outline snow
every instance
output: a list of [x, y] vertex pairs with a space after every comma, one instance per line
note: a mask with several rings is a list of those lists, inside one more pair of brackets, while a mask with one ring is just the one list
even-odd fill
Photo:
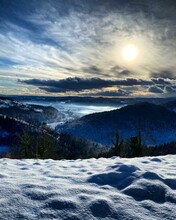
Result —
[[112, 219], [129, 220], [133, 219], [138, 220], [162, 220], [166, 219], [175, 220], [176, 212], [175, 206], [176, 202], [176, 155], [169, 155], [161, 157], [148, 157], [128, 159], [121, 159], [117, 157], [81, 160], [63, 160], [59, 161], [49, 160], [15, 160], [4, 158], [0, 160], [0, 219], [32, 219], [59, 219], [63, 220], [68, 219], [77, 220]]
[[0, 104], [0, 108], [9, 108], [11, 106], [4, 104]]
[[14, 106], [14, 105], [16, 102], [15, 101], [7, 100], [1, 100], [0, 98], [0, 108], [8, 108]]
[[43, 113], [43, 109], [32, 109], [36, 112]]

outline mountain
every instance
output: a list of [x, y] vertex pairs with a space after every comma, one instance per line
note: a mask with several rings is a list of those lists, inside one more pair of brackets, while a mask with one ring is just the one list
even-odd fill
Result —
[[176, 112], [176, 100], [172, 100], [174, 101], [170, 101], [163, 104], [164, 107], [168, 108], [168, 109]]
[[8, 152], [11, 147], [15, 145], [18, 145], [18, 137], [20, 137], [23, 133], [24, 129], [25, 130], [30, 132], [36, 130], [35, 127], [30, 124], [30, 125], [27, 123], [26, 122], [11, 118], [8, 117], [3, 115], [0, 115], [0, 155], [3, 153]]
[[0, 97], [0, 156], [4, 155], [11, 150], [13, 150], [13, 154], [19, 154], [15, 149], [20, 148], [22, 142], [22, 138], [27, 134], [30, 138], [35, 137], [35, 139], [32, 143], [33, 147], [35, 145], [34, 143], [39, 139], [43, 139], [39, 137], [44, 135], [42, 134], [43, 130], [47, 136], [51, 136], [49, 132], [50, 132], [44, 125], [55, 122], [57, 120], [61, 120], [64, 115], [54, 108], [50, 106], [28, 105], [14, 100], [14, 99], [6, 97]]
[[77, 137], [81, 137], [90, 140], [103, 144], [107, 145], [111, 145], [114, 137], [114, 133], [117, 131], [124, 139], [128, 139], [132, 136], [136, 135], [137, 131], [140, 130], [142, 131], [142, 139], [145, 144], [152, 145], [156, 145], [169, 142], [176, 140], [176, 113], [162, 106], [149, 103], [139, 103], [134, 105], [129, 105], [120, 109], [107, 112], [93, 114], [85, 116], [81, 118], [68, 123], [61, 127], [57, 128], [59, 132], [71, 134]]
[[7, 156], [7, 155], [11, 157], [12, 158], [43, 158], [41, 159], [50, 158], [55, 159], [57, 156], [57, 138], [56, 140], [57, 135], [53, 131], [42, 125], [40, 126], [35, 124], [25, 122], [18, 119], [12, 118], [2, 115], [0, 115], [0, 157]]
[[0, 114], [3, 115], [25, 121], [26, 122], [37, 124], [46, 123], [51, 123], [56, 121], [56, 118], [58, 121], [61, 120], [64, 115], [56, 109], [54, 107], [48, 106], [33, 105], [25, 104], [22, 103], [9, 98], [0, 97]]

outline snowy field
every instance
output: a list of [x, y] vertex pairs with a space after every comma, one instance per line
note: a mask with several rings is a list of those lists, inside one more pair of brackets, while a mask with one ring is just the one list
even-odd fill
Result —
[[116, 157], [108, 159], [94, 159], [70, 161], [62, 160], [63, 161], [43, 160], [24, 160], [0, 159], [0, 219], [5, 220], [21, 219], [25, 220], [44, 219], [48, 220], [55, 219], [86, 220], [103, 219], [136, 220], [140, 219], [145, 220], [155, 220], [176, 219], [176, 156], [168, 156], [160, 157], [148, 157], [132, 159], [120, 159]]

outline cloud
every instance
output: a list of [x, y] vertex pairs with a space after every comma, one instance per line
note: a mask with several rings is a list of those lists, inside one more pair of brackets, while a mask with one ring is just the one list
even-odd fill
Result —
[[157, 79], [152, 79], [152, 82], [158, 85], [169, 85], [172, 83], [164, 79], [160, 78]]
[[163, 86], [165, 85], [154, 85], [156, 86], [152, 86], [148, 88], [148, 91], [152, 93], [165, 94], [173, 94], [175, 93], [176, 95], [176, 86], [169, 85]]
[[[154, 3], [149, 0], [145, 1], [117, 0], [91, 0], [87, 1], [69, 0], [61, 1], [51, 0], [46, 2], [42, 0], [25, 2], [21, 0], [14, 1], [2, 1], [0, 9], [0, 63], [1, 67], [11, 74], [11, 82], [17, 74], [19, 78], [28, 79], [42, 79], [38, 81], [33, 80], [24, 82], [29, 92], [30, 88], [26, 85], [35, 85], [45, 91], [51, 92], [70, 91], [82, 91], [86, 89], [98, 88], [103, 88], [115, 86], [154, 85], [170, 85], [169, 79], [175, 80], [174, 72], [176, 65], [175, 63], [176, 51], [175, 41], [176, 35], [175, 27], [176, 11], [175, 3], [166, 1], [155, 1]], [[132, 41], [140, 48], [138, 60], [132, 64], [125, 62], [121, 59], [121, 53], [122, 47]], [[89, 77], [113, 79], [111, 80], [103, 80], [96, 83], [95, 80], [85, 80]], [[73, 82], [69, 83], [69, 77], [77, 79], [77, 83]], [[149, 72], [157, 72], [152, 74], [148, 78]], [[136, 78], [124, 80], [128, 77]], [[63, 82], [62, 78], [68, 78]], [[141, 80], [141, 76], [146, 80]], [[18, 89], [18, 83], [15, 88]], [[163, 69], [168, 71], [162, 72]], [[8, 80], [10, 83], [10, 76]]]
[[97, 74], [102, 74], [103, 71], [98, 67], [94, 65], [92, 65], [88, 67], [84, 67], [83, 66], [82, 71], [86, 73]]
[[133, 73], [130, 71], [123, 68], [119, 66], [116, 65], [114, 66], [110, 69], [110, 73], [111, 72], [118, 75], [118, 76], [123, 77], [127, 77], [134, 74], [135, 73]]
[[152, 93], [154, 93], [163, 94], [164, 92], [160, 87], [154, 86], [150, 86], [152, 87], [149, 87], [148, 91]]
[[[8, 40], [10, 34], [12, 38], [11, 41], [6, 41], [1, 43], [7, 48], [8, 55], [10, 51], [7, 46], [14, 46], [15, 42], [22, 43], [21, 48], [25, 48], [21, 51], [25, 62], [22, 62], [23, 65], [29, 65], [36, 66], [33, 62], [35, 61], [41, 65], [45, 66], [48, 62], [53, 63], [53, 69], [57, 70], [54, 64], [58, 63], [58, 67], [69, 68], [73, 67], [73, 65], [84, 69], [92, 65], [105, 70], [106, 66], [110, 67], [114, 55], [110, 52], [117, 50], [116, 48], [117, 42], [128, 40], [131, 36], [143, 35], [144, 38], [148, 38], [153, 41], [152, 35], [156, 29], [158, 34], [154, 36], [160, 38], [163, 33], [162, 27], [165, 27], [161, 20], [153, 17], [153, 21], [149, 20], [152, 18], [147, 19], [143, 14], [137, 13], [138, 9], [142, 10], [147, 7], [148, 11], [148, 15], [152, 15], [152, 10], [156, 10], [158, 8], [156, 7], [151, 8], [149, 3], [133, 4], [130, 0], [127, 4], [127, 1], [122, 5], [121, 1], [111, 1], [107, 4], [105, 0], [99, 5], [100, 1], [68, 1], [64, 4], [60, 1], [50, 1], [44, 4], [39, 0], [39, 4], [36, 4], [37, 10], [33, 10], [34, 14], [27, 10], [27, 4], [23, 4], [25, 11], [21, 13], [21, 6], [18, 7], [16, 11], [18, 19], [10, 19], [7, 23], [7, 19], [4, 23], [2, 35]], [[121, 66], [118, 56], [116, 62], [113, 60], [114, 66]], [[31, 10], [33, 4], [32, 3], [28, 5]], [[23, 42], [31, 44], [24, 46]], [[15, 48], [14, 54], [17, 54], [17, 48]], [[108, 7], [110, 11], [106, 12], [106, 7]], [[148, 48], [151, 52], [156, 49], [153, 46], [152, 51]], [[24, 61], [21, 56], [19, 61]], [[16, 59], [14, 55], [10, 58]], [[154, 60], [158, 59], [156, 55]], [[132, 14], [131, 8], [134, 10]], [[28, 48], [31, 48], [30, 53]], [[168, 28], [170, 31], [170, 25]]]
[[100, 79], [101, 78], [91, 78], [89, 79], [85, 78], [81, 78], [76, 77], [72, 78], [68, 78], [60, 80], [41, 80], [37, 79], [25, 80], [19, 82], [37, 86], [46, 91], [57, 92], [75, 91], [77, 92], [85, 90], [95, 89], [99, 89], [114, 85], [114, 82], [109, 80], [108, 81]]
[[176, 93], [176, 88], [175, 88], [171, 86], [166, 86], [164, 89], [165, 93]]
[[120, 89], [119, 89], [115, 91], [104, 91], [90, 94], [93, 96], [99, 96], [114, 97], [120, 97], [129, 96], [130, 94], [131, 93], [124, 90]]
[[158, 78], [169, 79], [173, 80], [171, 79], [176, 79], [176, 75], [172, 72], [168, 71], [162, 71], [158, 73], [152, 73], [149, 75], [153, 78]]
[[143, 80], [139, 80], [131, 78], [130, 78], [123, 80], [109, 80], [97, 78], [83, 78], [75, 77], [73, 78], [68, 78], [60, 80], [45, 80], [35, 79], [23, 80], [19, 80], [19, 82], [39, 87], [39, 88], [48, 92], [63, 92], [72, 91], [79, 92], [85, 90], [100, 89], [109, 87], [120, 86], [126, 86], [147, 85], [151, 85], [154, 83], [151, 81]]

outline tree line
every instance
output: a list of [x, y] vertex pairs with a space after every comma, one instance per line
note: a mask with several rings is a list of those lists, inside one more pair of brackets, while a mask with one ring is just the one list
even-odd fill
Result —
[[51, 130], [46, 127], [44, 127], [39, 130], [34, 130], [30, 131], [27, 129], [23, 129], [23, 131], [16, 133], [13, 137], [13, 143], [11, 143], [11, 149], [9, 153], [2, 156], [7, 156], [11, 158], [17, 159], [21, 159], [25, 158], [30, 159], [34, 158], [39, 159], [56, 159], [54, 160], [63, 159], [85, 159], [93, 157], [95, 158], [104, 157], [108, 158], [109, 157], [116, 156], [128, 158], [148, 156], [156, 156], [170, 154], [176, 154], [176, 142], [174, 142], [157, 146], [147, 146], [143, 144], [142, 134], [141, 130], [137, 131], [136, 136], [132, 136], [129, 140], [124, 140], [117, 131], [112, 142], [112, 147], [109, 147], [98, 144], [82, 138], [74, 137], [68, 134], [60, 134], [59, 136], [55, 132]]

